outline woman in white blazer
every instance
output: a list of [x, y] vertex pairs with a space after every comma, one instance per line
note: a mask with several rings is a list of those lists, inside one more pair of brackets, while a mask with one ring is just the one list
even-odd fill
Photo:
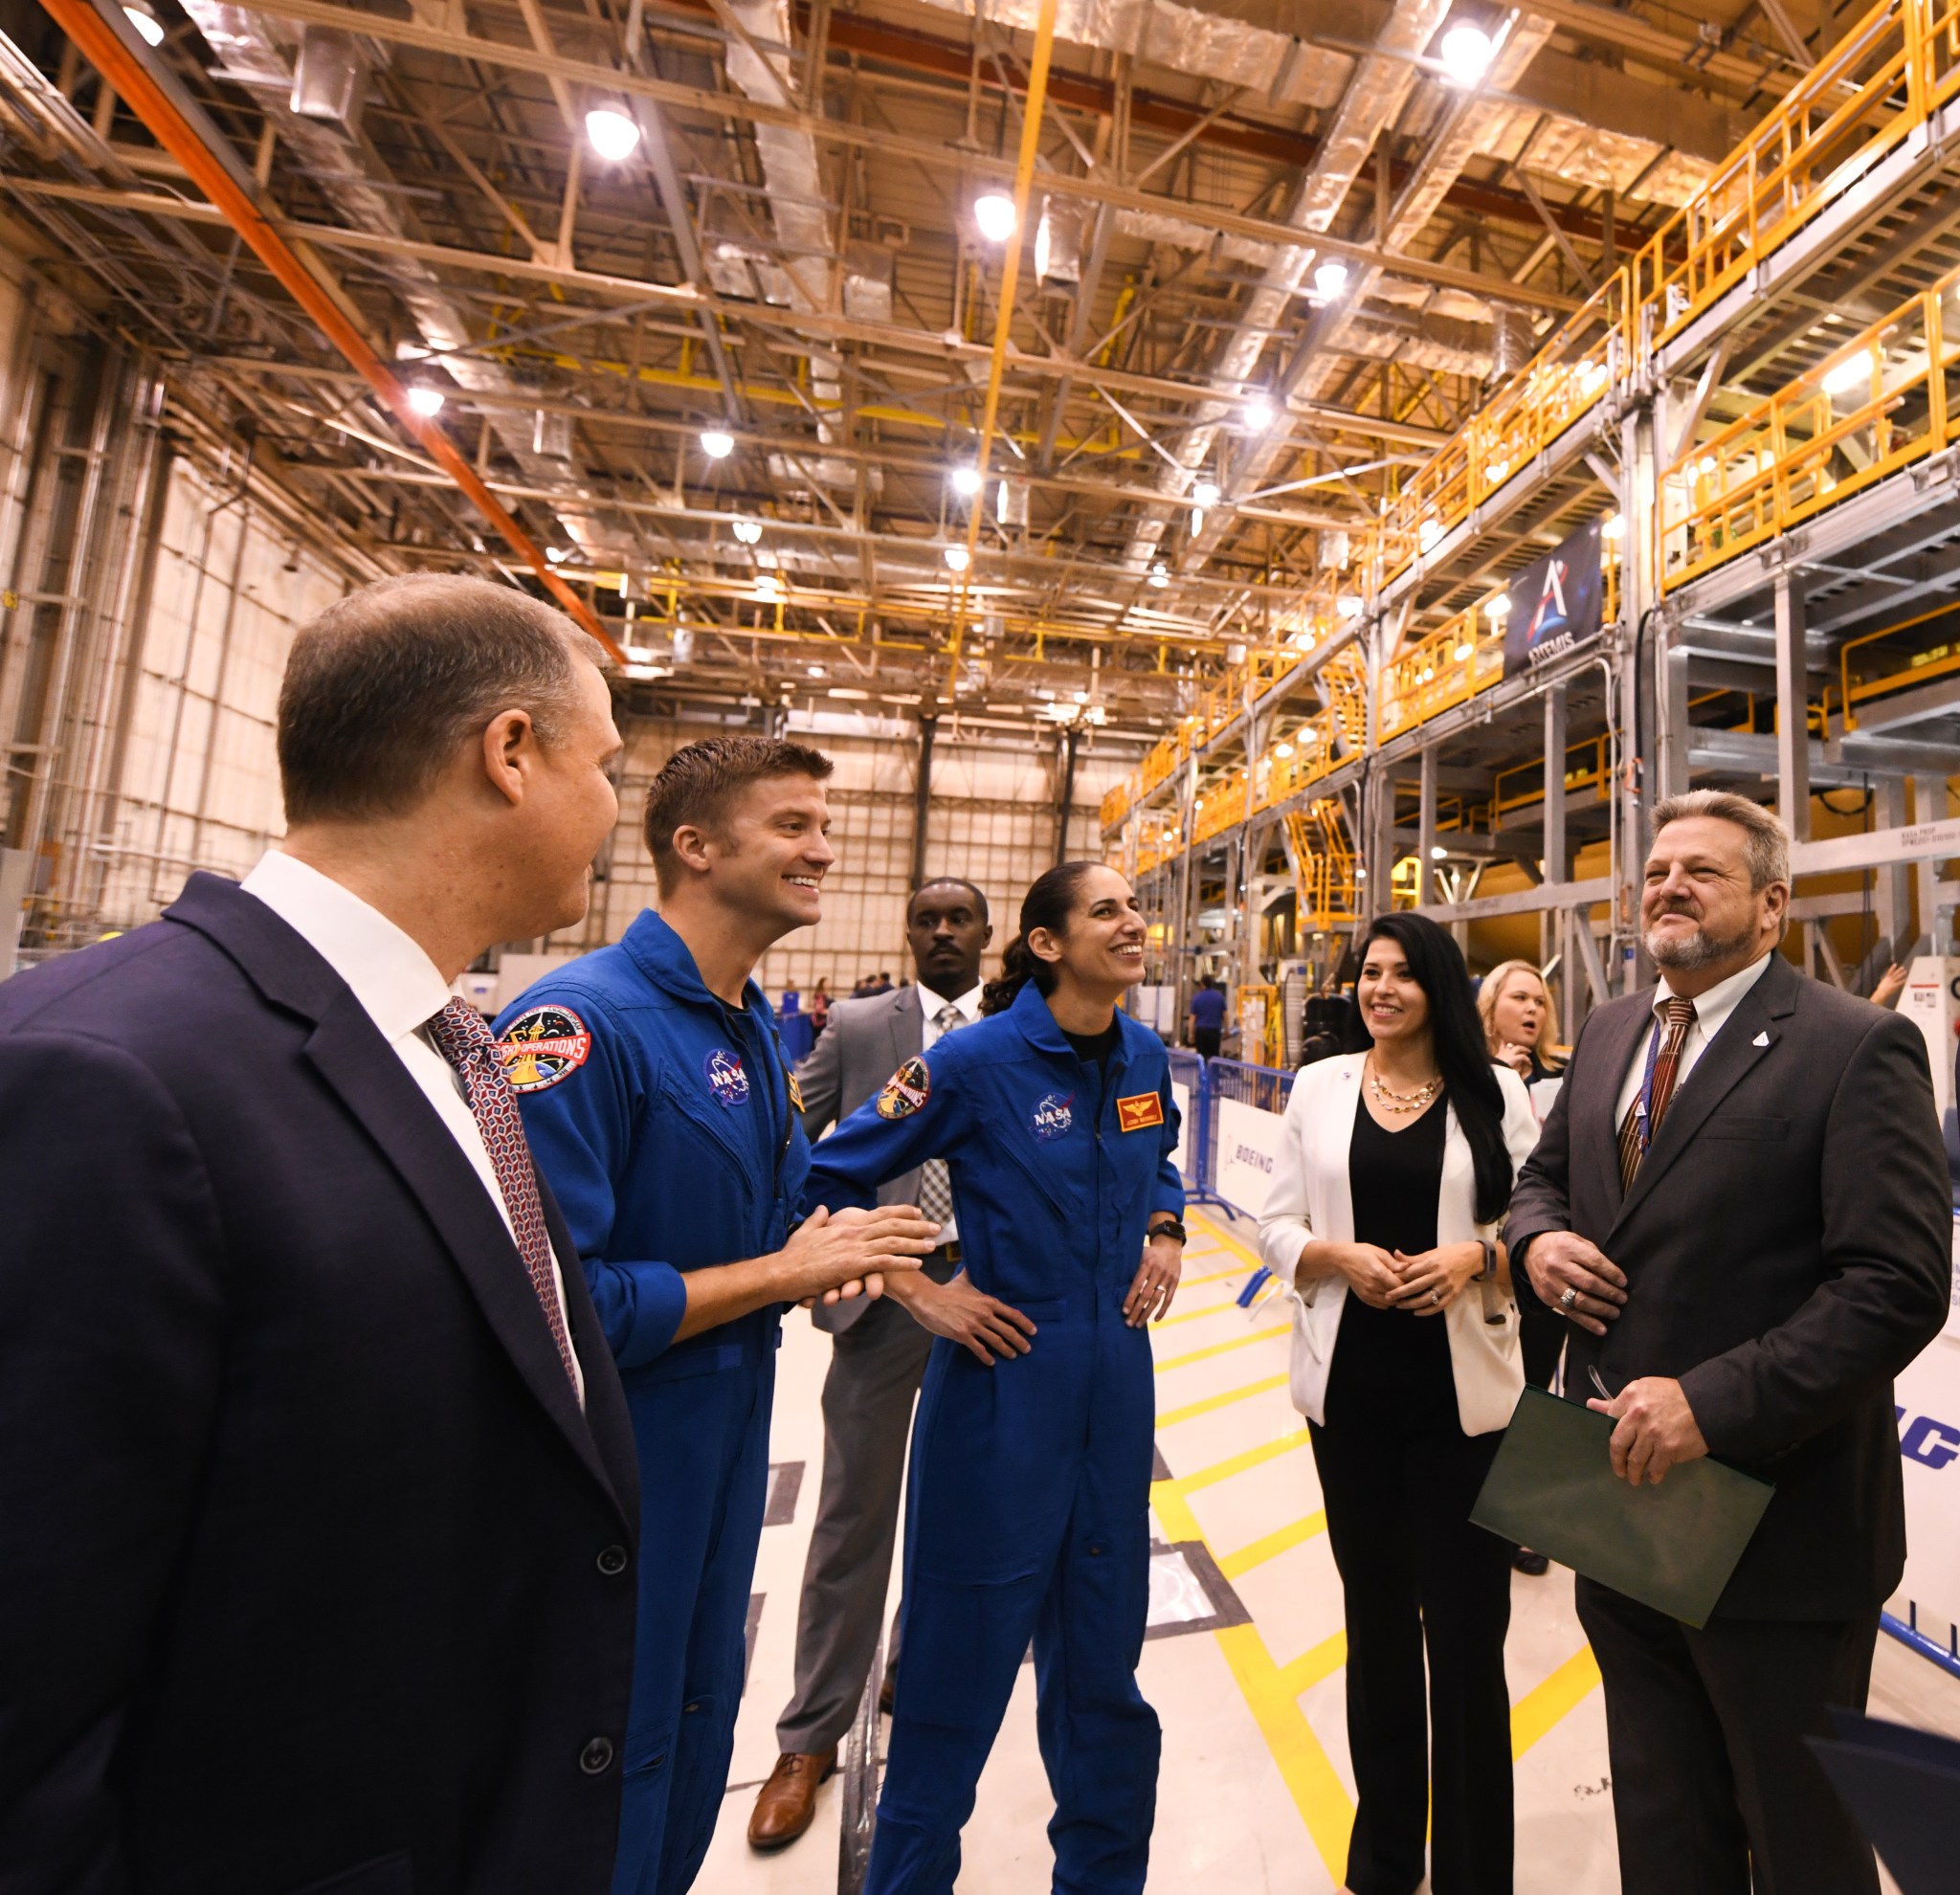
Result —
[[1503, 1657], [1509, 1614], [1509, 1546], [1469, 1523], [1469, 1512], [1523, 1386], [1517, 1310], [1498, 1230], [1538, 1127], [1522, 1081], [1491, 1060], [1461, 956], [1448, 934], [1418, 913], [1382, 916], [1365, 937], [1355, 1002], [1371, 1048], [1311, 1064], [1296, 1077], [1259, 1237], [1266, 1262], [1288, 1286], [1294, 1313], [1290, 1393], [1308, 1423], [1346, 1606], [1348, 1722], [1358, 1804], [1347, 1876], [1351, 1895], [1413, 1895], [1425, 1873], [1425, 1829], [1430, 1829], [1432, 1895], [1511, 1895], [1513, 1833], [1508, 1697]]

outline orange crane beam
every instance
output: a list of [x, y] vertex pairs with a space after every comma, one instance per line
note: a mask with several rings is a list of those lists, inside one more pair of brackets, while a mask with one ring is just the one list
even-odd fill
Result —
[[621, 665], [627, 657], [584, 599], [553, 570], [538, 545], [496, 497], [440, 427], [412, 408], [407, 387], [377, 354], [329, 289], [268, 220], [161, 85], [88, 0], [40, 0], [43, 7], [193, 182], [329, 341], [372, 388], [409, 434], [478, 508], [569, 615]]

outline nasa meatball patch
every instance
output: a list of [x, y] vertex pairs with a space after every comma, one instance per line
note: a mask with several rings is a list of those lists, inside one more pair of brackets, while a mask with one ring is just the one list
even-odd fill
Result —
[[530, 1008], [514, 1020], [496, 1049], [513, 1091], [522, 1094], [540, 1091], [555, 1085], [582, 1066], [590, 1053], [592, 1037], [580, 1017], [567, 1008], [546, 1005]]
[[1040, 1100], [1031, 1115], [1030, 1127], [1037, 1141], [1047, 1142], [1063, 1135], [1071, 1128], [1073, 1121], [1072, 1109], [1073, 1096], [1049, 1093]]
[[717, 1047], [708, 1053], [702, 1062], [702, 1073], [712, 1094], [725, 1109], [748, 1104], [750, 1096], [749, 1081], [740, 1055], [728, 1049]]
[[923, 1058], [914, 1057], [906, 1061], [887, 1081], [878, 1096], [876, 1106], [879, 1116], [891, 1121], [901, 1120], [921, 1110], [929, 1099], [931, 1087], [930, 1073]]

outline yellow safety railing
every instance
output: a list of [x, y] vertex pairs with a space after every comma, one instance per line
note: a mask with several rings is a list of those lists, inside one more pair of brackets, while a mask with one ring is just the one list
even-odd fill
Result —
[[1646, 341], [1659, 343], [1678, 331], [1830, 205], [1949, 98], [1960, 83], [1960, 14], [1952, 0], [1879, 0], [1770, 112], [1697, 193], [1634, 257], [1632, 305], [1646, 324]]
[[[1950, 632], [1937, 642], [1907, 652], [1889, 651], [1870, 653], [1868, 671], [1862, 661], [1855, 673], [1852, 655], [1881, 642], [1898, 640], [1918, 627], [1954, 619], [1954, 605], [1950, 602], [1847, 642], [1839, 653], [1842, 726], [1847, 731], [1859, 726], [1855, 706], [1960, 671], [1960, 640]], [[1826, 736], [1831, 734], [1828, 728], [1829, 694], [1826, 690]]]
[[1660, 489], [1661, 583], [1669, 591], [1951, 442], [1960, 424], [1960, 269], [1898, 306], [1783, 390], [1764, 398], [1705, 440], [1693, 444], [1663, 473]]
[[[1596, 405], [1615, 383], [1631, 384], [1648, 350], [1687, 324], [1820, 214], [1960, 90], [1960, 0], [1879, 0], [1767, 115], [1681, 211], [1543, 344], [1530, 363], [1351, 538], [1348, 569], [1317, 575], [1279, 628], [1277, 645], [1234, 670], [1102, 805], [1108, 828], [1236, 720], [1245, 706], [1306, 663], [1321, 644]], [[1960, 339], [1960, 320], [1944, 320], [1934, 304], [1951, 279], [1860, 337], [1872, 368], [1864, 400], [1835, 380], [1851, 347], [1686, 455], [1666, 474], [1659, 517], [1663, 589], [1671, 589], [1948, 441], [1951, 334]], [[1480, 688], [1437, 668], [1435, 700], [1415, 723]], [[1395, 705], [1414, 702], [1406, 670], [1395, 680]]]

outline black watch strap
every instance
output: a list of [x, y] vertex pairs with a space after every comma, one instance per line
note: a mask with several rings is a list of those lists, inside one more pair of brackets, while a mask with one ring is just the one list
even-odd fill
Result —
[[1182, 1245], [1188, 1242], [1188, 1234], [1183, 1220], [1173, 1217], [1149, 1227], [1147, 1237], [1153, 1239], [1159, 1237], [1170, 1237]]

